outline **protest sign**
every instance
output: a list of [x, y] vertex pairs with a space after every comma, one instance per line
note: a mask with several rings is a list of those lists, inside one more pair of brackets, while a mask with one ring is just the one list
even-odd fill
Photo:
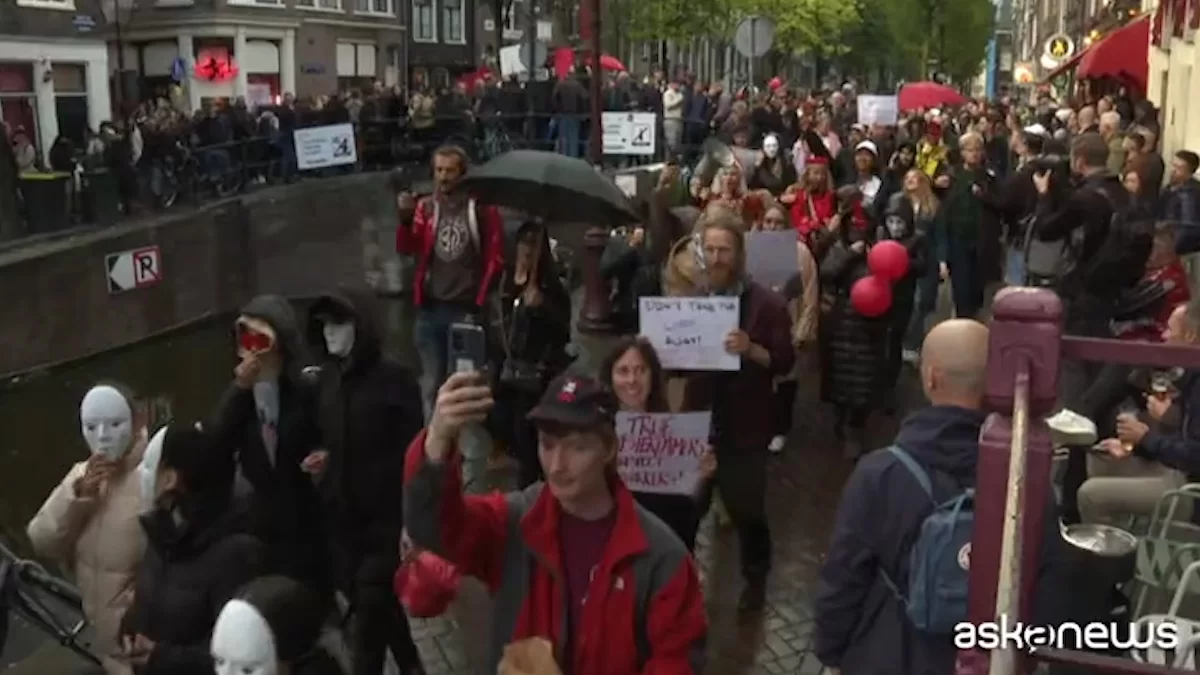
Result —
[[866, 125], [878, 124], [883, 125], [895, 125], [898, 121], [898, 98], [894, 95], [858, 95], [857, 102], [858, 123]]
[[739, 326], [739, 299], [734, 297], [674, 298], [642, 296], [639, 300], [639, 331], [655, 348], [666, 370], [737, 371], [741, 365], [741, 356], [728, 353], [724, 346], [725, 337]]
[[671, 413], [622, 413], [617, 416], [617, 431], [620, 442], [618, 458], [618, 472], [629, 489], [636, 492], [688, 495], [694, 494], [699, 477], [699, 463], [708, 448], [711, 419], [711, 412]]
[[785, 231], [753, 231], [746, 234], [747, 269], [754, 281], [770, 288], [781, 287], [799, 272], [799, 259], [797, 247], [797, 232], [790, 229]]

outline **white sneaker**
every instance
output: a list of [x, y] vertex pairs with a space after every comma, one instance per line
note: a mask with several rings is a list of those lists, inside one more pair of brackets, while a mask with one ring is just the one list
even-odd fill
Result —
[[779, 435], [775, 435], [771, 440], [768, 446], [768, 450], [773, 453], [778, 453], [783, 450], [786, 442], [785, 436]]

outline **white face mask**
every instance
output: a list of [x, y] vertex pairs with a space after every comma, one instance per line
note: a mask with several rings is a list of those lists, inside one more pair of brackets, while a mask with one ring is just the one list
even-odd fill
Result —
[[242, 600], [234, 599], [226, 603], [214, 625], [210, 646], [215, 675], [277, 675], [278, 667], [273, 633], [266, 621], [255, 607]]
[[778, 139], [773, 136], [768, 136], [763, 140], [762, 147], [762, 151], [767, 158], [774, 159], [778, 154], [780, 148]]
[[899, 238], [903, 235], [906, 229], [906, 223], [900, 216], [888, 216], [886, 220], [886, 226], [890, 236], [894, 239]]
[[139, 480], [141, 488], [142, 502], [144, 510], [149, 510], [154, 504], [157, 488], [156, 479], [162, 451], [163, 442], [167, 427], [163, 426], [149, 439], [141, 461], [137, 468]]
[[82, 434], [91, 452], [112, 460], [119, 459], [130, 449], [133, 437], [132, 420], [132, 412], [129, 403], [121, 393], [113, 387], [103, 385], [92, 388], [85, 396], [80, 407], [80, 414]]
[[328, 351], [331, 355], [344, 358], [349, 355], [353, 347], [355, 338], [355, 326], [353, 322], [340, 323], [326, 322], [323, 326], [323, 337]]

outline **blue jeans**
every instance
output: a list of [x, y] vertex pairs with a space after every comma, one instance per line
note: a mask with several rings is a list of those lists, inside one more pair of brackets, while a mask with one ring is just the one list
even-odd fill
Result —
[[559, 153], [574, 157], [580, 157], [580, 134], [581, 126], [579, 117], [562, 115], [556, 118], [557, 142], [556, 148]]
[[1025, 258], [1023, 249], [1016, 244], [1008, 245], [1006, 252], [1005, 271], [1004, 279], [1007, 285], [1014, 286], [1024, 286], [1026, 281]]
[[[450, 326], [455, 323], [478, 323], [478, 316], [465, 311], [461, 308], [435, 303], [418, 309], [414, 326], [414, 343], [421, 369], [420, 383], [427, 422], [431, 415], [438, 391], [448, 375], [448, 336]], [[465, 493], [472, 494], [487, 492], [487, 471], [491, 445], [490, 437], [483, 425], [473, 425], [462, 430], [459, 440], [459, 449], [463, 458], [463, 485]]]
[[939, 270], [935, 261], [917, 281], [915, 293], [914, 309], [910, 318], [904, 341], [904, 348], [911, 350], [920, 350], [922, 344], [927, 331], [927, 322], [929, 315], [935, 311], [937, 305], [939, 281]]

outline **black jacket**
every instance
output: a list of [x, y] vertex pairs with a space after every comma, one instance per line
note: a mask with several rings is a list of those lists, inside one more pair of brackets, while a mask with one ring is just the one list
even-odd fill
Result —
[[[875, 451], [860, 460], [843, 491], [828, 552], [820, 573], [815, 600], [815, 653], [824, 664], [855, 675], [949, 675], [954, 672], [955, 647], [951, 636], [938, 636], [917, 632], [880, 572], [901, 583], [907, 583], [910, 551], [931, 508], [930, 500], [913, 476], [891, 452]], [[980, 433], [985, 413], [951, 406], [935, 406], [915, 412], [905, 420], [894, 441], [930, 474], [936, 501], [940, 503], [975, 485]], [[1065, 548], [1052, 495], [1046, 506], [1045, 528], [1037, 574], [1032, 623], [1055, 626], [1062, 616], [1064, 599], [1061, 594]]]
[[1098, 278], [1085, 272], [1097, 266], [1096, 256], [1102, 251], [1114, 213], [1114, 205], [1123, 209], [1130, 198], [1116, 175], [1101, 173], [1083, 179], [1076, 187], [1059, 192], [1052, 188], [1049, 194], [1038, 197], [1036, 235], [1041, 241], [1059, 241], [1069, 237], [1079, 242], [1074, 246], [1075, 266], [1063, 283], [1066, 296], [1073, 298], [1083, 294], [1099, 298], [1115, 296], [1121, 288], [1113, 288], [1112, 279]]
[[328, 587], [327, 551], [321, 525], [321, 510], [316, 488], [310, 476], [299, 469], [307, 454], [319, 448], [320, 437], [316, 412], [316, 386], [303, 372], [306, 351], [294, 312], [287, 300], [279, 296], [263, 295], [252, 299], [240, 313], [262, 319], [273, 327], [280, 341], [284, 356], [284, 370], [279, 379], [280, 410], [277, 425], [277, 445], [273, 464], [264, 445], [252, 390], [231, 385], [223, 395], [205, 428], [216, 437], [215, 446], [234, 454], [243, 476], [254, 489], [250, 499], [251, 529], [269, 546], [270, 572], [288, 576], [307, 583], [319, 592]]
[[[311, 308], [307, 333], [314, 352], [320, 356], [318, 415], [322, 445], [331, 454], [319, 487], [334, 549], [336, 580], [346, 590], [368, 562], [375, 569], [374, 577], [392, 578], [402, 529], [402, 494], [404, 450], [424, 425], [423, 406], [418, 382], [412, 371], [383, 355], [372, 300], [363, 292], [345, 289], [322, 296]], [[353, 317], [356, 337], [349, 356], [341, 359], [327, 353], [318, 316], [327, 308], [342, 316]]]
[[212, 629], [223, 606], [243, 584], [265, 572], [265, 548], [259, 540], [246, 532], [247, 524], [241, 511], [215, 508], [196, 511], [182, 526], [173, 526], [170, 512], [155, 510], [141, 517], [148, 545], [136, 574], [133, 604], [123, 617], [121, 631], [123, 635], [143, 634], [156, 645], [146, 666], [135, 670], [140, 675], [211, 675], [213, 669], [209, 641]]

